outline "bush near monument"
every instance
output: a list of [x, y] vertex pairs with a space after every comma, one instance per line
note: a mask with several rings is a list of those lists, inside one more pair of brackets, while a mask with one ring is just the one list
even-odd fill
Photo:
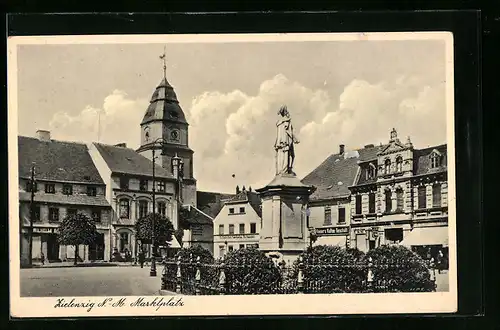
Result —
[[[434, 291], [436, 288], [435, 282], [430, 277], [429, 269], [425, 261], [419, 256], [404, 246], [396, 245], [383, 245], [366, 253], [364, 258], [365, 262], [369, 262], [370, 257], [373, 265], [373, 276], [376, 281], [385, 283], [383, 288], [383, 292], [427, 292]], [[377, 285], [373, 288], [377, 292]]]
[[74, 246], [75, 252], [74, 264], [76, 265], [79, 257], [78, 252], [79, 245], [88, 245], [94, 242], [98, 233], [94, 222], [86, 215], [82, 213], [77, 213], [68, 215], [63, 219], [59, 227], [58, 242], [62, 245]]

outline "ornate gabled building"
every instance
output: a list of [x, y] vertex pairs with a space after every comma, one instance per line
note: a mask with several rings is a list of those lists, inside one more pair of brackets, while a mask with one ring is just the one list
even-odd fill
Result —
[[438, 250], [446, 251], [448, 239], [447, 178], [447, 151], [446, 144], [418, 150], [414, 148], [409, 137], [405, 143], [400, 142], [395, 129], [390, 132], [390, 139], [388, 143], [374, 148], [371, 157], [360, 160], [355, 182], [350, 186], [352, 215], [350, 236], [351, 246], [365, 251], [383, 244], [401, 244], [417, 249], [425, 249], [432, 250], [430, 254], [436, 254]]

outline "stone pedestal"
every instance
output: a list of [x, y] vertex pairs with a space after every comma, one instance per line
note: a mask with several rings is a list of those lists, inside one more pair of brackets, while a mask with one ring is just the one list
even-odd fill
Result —
[[262, 226], [260, 234], [259, 249], [271, 256], [280, 259], [290, 260], [295, 258], [307, 247], [309, 240], [309, 234], [307, 226], [307, 218], [306, 211], [309, 197], [315, 190], [314, 186], [309, 186], [302, 184], [295, 174], [278, 174], [265, 188], [257, 189], [262, 201]]

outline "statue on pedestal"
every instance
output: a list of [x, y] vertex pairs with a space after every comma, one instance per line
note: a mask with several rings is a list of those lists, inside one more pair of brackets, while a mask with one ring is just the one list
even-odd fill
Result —
[[295, 156], [294, 149], [294, 144], [298, 144], [299, 142], [293, 132], [293, 127], [291, 122], [291, 118], [286, 106], [282, 106], [278, 112], [279, 118], [276, 125], [277, 127], [277, 138], [274, 146], [276, 153], [276, 175], [281, 174], [294, 174], [293, 169], [293, 165]]

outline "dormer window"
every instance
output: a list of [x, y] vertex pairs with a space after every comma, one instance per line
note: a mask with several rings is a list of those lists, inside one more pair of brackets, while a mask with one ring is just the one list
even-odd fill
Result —
[[436, 151], [435, 151], [431, 153], [430, 158], [431, 164], [431, 168], [438, 168], [441, 164], [440, 165], [441, 158], [440, 154]]
[[391, 163], [390, 159], [386, 159], [384, 163], [384, 172], [385, 174], [389, 174], [390, 172]]
[[371, 179], [375, 177], [376, 175], [376, 168], [371, 162], [368, 167], [367, 174], [367, 179]]
[[402, 172], [402, 170], [403, 160], [401, 156], [398, 156], [396, 159], [396, 171], [398, 172]]

